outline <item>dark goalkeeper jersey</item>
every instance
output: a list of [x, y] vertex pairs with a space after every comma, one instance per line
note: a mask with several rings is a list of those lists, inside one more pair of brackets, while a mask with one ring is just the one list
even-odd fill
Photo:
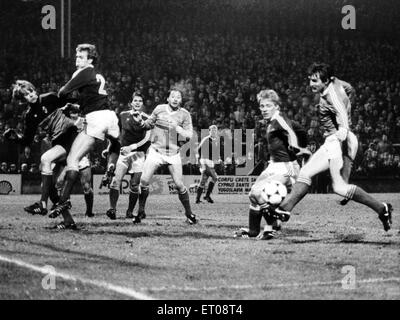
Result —
[[272, 118], [267, 127], [267, 135], [268, 149], [272, 161], [277, 162], [291, 162], [297, 160], [296, 154], [299, 150], [299, 147], [305, 148], [307, 144], [307, 134], [304, 128], [297, 123], [289, 119], [277, 112]]
[[56, 93], [51, 93], [39, 95], [37, 102], [29, 105], [29, 107], [24, 117], [24, 125], [25, 127], [22, 140], [22, 145], [27, 146], [31, 144], [33, 140], [38, 127], [41, 122], [59, 108], [63, 107], [64, 103], [58, 97]]
[[77, 70], [73, 75], [70, 81], [60, 89], [59, 94], [60, 97], [66, 97], [74, 91], [76, 90], [79, 92], [78, 101], [82, 114], [85, 115], [95, 111], [105, 110], [109, 109], [107, 93], [105, 89], [105, 80], [102, 75], [97, 73], [93, 66], [89, 66], [85, 68]]

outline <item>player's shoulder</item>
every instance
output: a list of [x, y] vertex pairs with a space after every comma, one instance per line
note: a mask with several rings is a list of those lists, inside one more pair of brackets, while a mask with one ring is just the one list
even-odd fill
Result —
[[161, 104], [157, 105], [153, 111], [153, 114], [155, 114], [163, 112], [167, 112], [167, 106], [169, 105], [165, 104]]
[[57, 93], [53, 92], [47, 92], [49, 93], [40, 94], [39, 96], [39, 100], [41, 103], [42, 104], [54, 103], [59, 101], [59, 97], [58, 97]]
[[182, 107], [181, 106], [180, 111], [183, 115], [187, 117], [187, 116], [191, 117], [191, 116], [190, 112], [186, 109]]

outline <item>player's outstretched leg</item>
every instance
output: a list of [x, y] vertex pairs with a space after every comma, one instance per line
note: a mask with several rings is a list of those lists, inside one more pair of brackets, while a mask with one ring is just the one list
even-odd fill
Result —
[[391, 230], [392, 220], [392, 212], [393, 210], [391, 204], [385, 203], [380, 202], [359, 187], [355, 185], [350, 185], [345, 182], [342, 177], [340, 173], [341, 163], [340, 159], [336, 161], [331, 159], [330, 166], [330, 171], [333, 183], [333, 190], [335, 193], [344, 197], [365, 205], [369, 207], [376, 212], [383, 225], [385, 231]]
[[77, 137], [72, 145], [70, 152], [67, 159], [67, 164], [66, 181], [60, 198], [60, 202], [57, 206], [50, 214], [54, 216], [62, 214], [64, 221], [60, 224], [55, 227], [60, 230], [67, 229], [77, 229], [76, 225], [69, 210], [72, 206], [69, 200], [72, 190], [73, 186], [79, 175], [79, 163], [82, 158], [88, 153], [95, 142], [95, 138], [92, 137], [81, 131]]
[[311, 179], [300, 175], [298, 179], [294, 185], [291, 192], [283, 201], [277, 209], [273, 210], [272, 215], [281, 220], [285, 222], [289, 220], [291, 215], [291, 211], [304, 197], [308, 192], [310, 188], [311, 184]]

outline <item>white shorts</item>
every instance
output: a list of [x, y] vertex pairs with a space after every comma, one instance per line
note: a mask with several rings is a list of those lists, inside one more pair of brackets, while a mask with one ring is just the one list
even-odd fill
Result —
[[319, 151], [325, 153], [326, 156], [328, 160], [336, 159], [338, 158], [342, 158], [342, 150], [340, 141], [338, 139], [335, 135], [330, 135], [332, 136], [327, 137], [324, 143], [316, 153]]
[[298, 176], [300, 171], [300, 167], [297, 161], [291, 162], [270, 162], [268, 166], [261, 174], [257, 180], [257, 182], [266, 179], [272, 181], [272, 180], [279, 181], [285, 185], [290, 186], [294, 184]]
[[146, 158], [146, 162], [150, 162], [157, 166], [166, 165], [164, 164], [171, 165], [178, 165], [182, 166], [182, 162], [181, 158], [180, 153], [171, 156], [165, 155], [157, 151], [151, 146], [150, 145], [149, 151]]
[[213, 169], [215, 166], [214, 161], [213, 161], [209, 159], [201, 159], [199, 160], [200, 164], [200, 172], [202, 173], [206, 171], [207, 171], [208, 168]]
[[86, 126], [85, 133], [90, 136], [104, 141], [106, 135], [115, 138], [115, 139], [119, 137], [120, 131], [118, 124], [118, 118], [114, 111], [108, 110], [102, 110], [100, 111], [95, 111], [90, 113], [86, 115]]
[[144, 171], [143, 170], [143, 166], [145, 161], [145, 153], [141, 151], [136, 151], [138, 152], [133, 152], [126, 156], [120, 154], [117, 163], [117, 165], [122, 165], [126, 167], [127, 167], [129, 175], [130, 174], [136, 173]]
[[89, 167], [90, 167], [91, 163], [90, 165], [90, 161], [88, 157], [89, 156], [84, 156], [79, 163], [79, 171], [81, 171]]

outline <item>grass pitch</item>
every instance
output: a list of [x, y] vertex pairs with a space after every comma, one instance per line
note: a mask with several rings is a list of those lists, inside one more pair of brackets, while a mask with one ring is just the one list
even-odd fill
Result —
[[[215, 204], [192, 204], [193, 210], [200, 219], [200, 224], [192, 226], [187, 225], [177, 196], [149, 196], [147, 210], [147, 217], [141, 225], [134, 225], [124, 218], [127, 205], [127, 196], [121, 196], [119, 203], [119, 219], [111, 222], [105, 215], [109, 199], [105, 196], [95, 196], [95, 219], [84, 218], [84, 196], [72, 196], [73, 214], [79, 226], [79, 231], [56, 231], [49, 228], [57, 222], [44, 217], [30, 216], [23, 211], [23, 207], [38, 200], [38, 196], [1, 196], [0, 213], [0, 299], [129, 299], [136, 298], [129, 291], [155, 299], [213, 299], [220, 300], [243, 299], [400, 299], [400, 242], [398, 210], [400, 206], [400, 199], [397, 194], [378, 194], [377, 199], [390, 202], [394, 205], [393, 228], [388, 234], [384, 232], [380, 222], [373, 211], [353, 202], [342, 208], [338, 203], [339, 197], [332, 195], [308, 195], [296, 208], [290, 221], [286, 224], [278, 238], [271, 241], [259, 241], [251, 239], [234, 239], [233, 234], [236, 229], [247, 226], [248, 210], [247, 196], [214, 196]], [[52, 266], [58, 273], [70, 275], [71, 279], [56, 277], [56, 290], [44, 290], [42, 284], [44, 275], [32, 269], [31, 265], [39, 267]], [[16, 265], [13, 261], [24, 262], [27, 266]], [[5, 263], [4, 257], [12, 261]], [[114, 290], [117, 285], [122, 291]]]

